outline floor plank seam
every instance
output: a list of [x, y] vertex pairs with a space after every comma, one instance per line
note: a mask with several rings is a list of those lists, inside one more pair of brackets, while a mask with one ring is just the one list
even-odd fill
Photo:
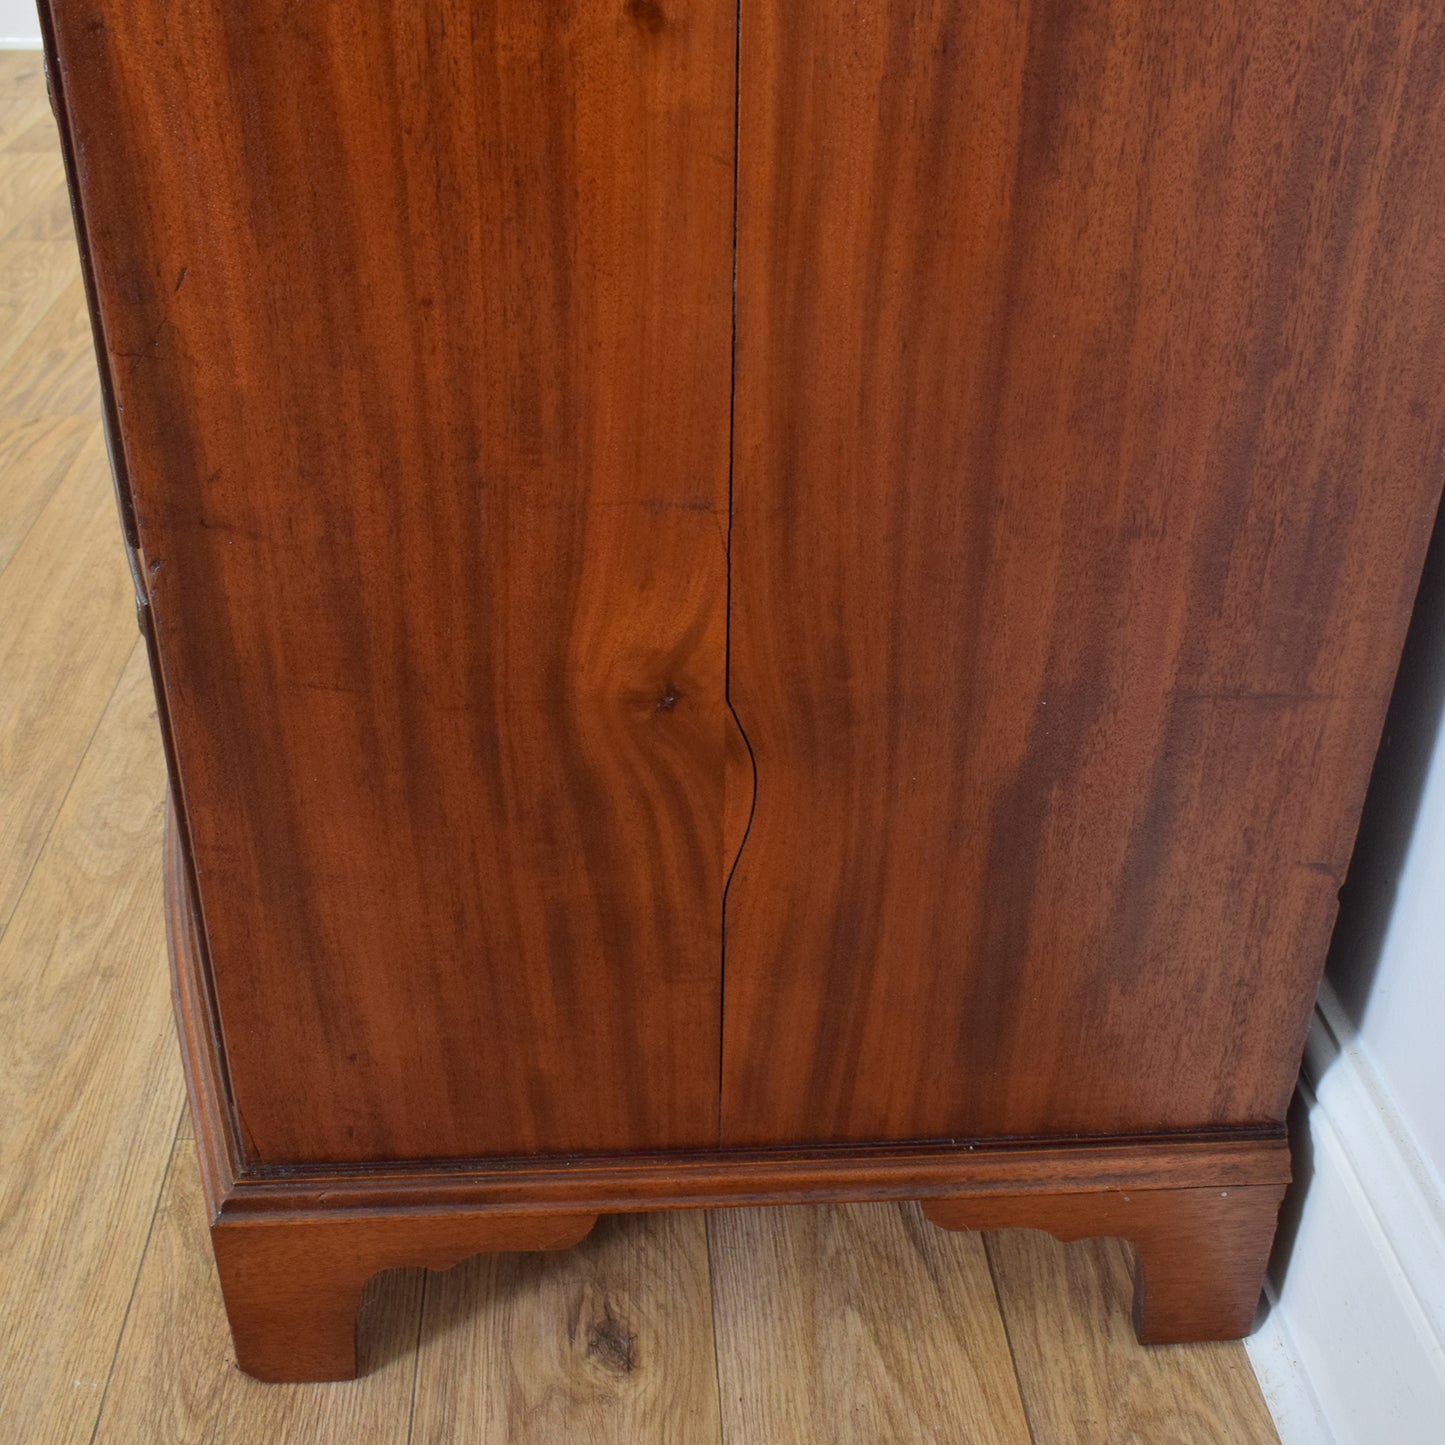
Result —
[[412, 1370], [413, 1374], [408, 1415], [406, 1438], [407, 1445], [411, 1445], [414, 1438], [416, 1410], [420, 1377], [420, 1363], [426, 1316], [428, 1288], [431, 1277], [430, 1270], [422, 1274], [418, 1310], [416, 1337], [412, 1354]]
[[998, 1315], [1001, 1322], [1014, 1374], [1015, 1383], [1031, 1445], [1041, 1445], [1036, 1432], [1028, 1395], [1020, 1368], [1008, 1315], [1003, 1303], [1002, 1292], [994, 1260], [990, 1234], [984, 1233], [981, 1237]]
[[[25, 547], [40, 519], [52, 502], [56, 493], [64, 482], [69, 465], [73, 465], [83, 450], [87, 436], [76, 449], [67, 466], [57, 467], [43, 496], [35, 505], [34, 512], [23, 533], [16, 541], [10, 554], [0, 566], [0, 579], [4, 578], [6, 572]], [[49, 419], [55, 423], [88, 420], [73, 413]], [[24, 339], [28, 339], [31, 332], [27, 332]]]
[[144, 1242], [139, 1252], [130, 1293], [118, 1328], [114, 1349], [89, 1439], [90, 1445], [95, 1445], [104, 1416], [121, 1350], [134, 1306], [144, 1265], [150, 1250], [167, 1184], [175, 1164], [176, 1152], [174, 1144], [167, 1157], [166, 1167], [162, 1172]]
[[12, 908], [0, 925], [0, 945], [2, 945], [12, 921], [20, 911], [27, 892], [50, 845], [57, 823], [104, 720], [119, 689], [120, 684], [140, 642], [139, 638], [131, 651], [127, 653], [97, 714], [95, 723], [78, 753], [76, 764], [63, 790], [22, 884], [16, 893]]
[[713, 1342], [714, 1380], [718, 1411], [718, 1445], [725, 1445], [727, 1438], [726, 1411], [721, 1374], [722, 1353], [718, 1317], [718, 1303], [715, 1285], [713, 1217], [715, 1211], [707, 1210], [704, 1217], [704, 1224], [708, 1273], [708, 1294]]

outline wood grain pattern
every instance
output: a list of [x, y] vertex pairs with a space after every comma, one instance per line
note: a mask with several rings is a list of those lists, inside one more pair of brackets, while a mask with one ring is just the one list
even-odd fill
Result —
[[[49, 152], [18, 155], [0, 172], [0, 245], [36, 238], [28, 233], [37, 218], [45, 215], [57, 194], [67, 206], [64, 169], [60, 158], [53, 148]], [[48, 231], [38, 239], [52, 239], [54, 234]]]
[[25, 214], [10, 225], [5, 225], [9, 217], [0, 218], [0, 245], [46, 243], [61, 240], [73, 242], [72, 210], [64, 169], [52, 146], [21, 153], [26, 162], [42, 162], [48, 173], [49, 183], [41, 187], [34, 203], [28, 207]]
[[1102, 1441], [1162, 1445], [1198, 1445], [1202, 1442], [1233, 1442], [1237, 1445], [1275, 1445], [1278, 1436], [1241, 1346], [1215, 1343], [1144, 1351], [1135, 1343], [1128, 1306], [1130, 1265], [1126, 1247], [1112, 1239], [1064, 1245], [1033, 1231], [1012, 1230], [987, 1236], [986, 1244], [1023, 1399], [1035, 1440], [1043, 1445], [1099, 1445]]
[[949, 1236], [926, 1225], [914, 1206], [876, 1204], [715, 1212], [709, 1219], [725, 1442], [782, 1444], [870, 1445], [878, 1441], [974, 1440], [1025, 1445], [1030, 1440], [1003, 1330], [994, 1323], [993, 1289], [981, 1239]]
[[1284, 1189], [1280, 1184], [1253, 1187], [1090, 1191], [925, 1201], [922, 1209], [929, 1221], [949, 1229], [981, 1230], [1019, 1228], [1043, 1229], [1064, 1242], [1104, 1236], [1124, 1239], [1133, 1246], [1137, 1261], [1133, 1313], [1136, 1331], [1143, 1345], [1242, 1339], [1253, 1330]]
[[[262, 1379], [348, 1379], [356, 1368], [351, 1325], [363, 1285], [379, 1268], [421, 1261], [442, 1268], [469, 1252], [564, 1246], [606, 1210], [653, 1211], [723, 1202], [923, 1198], [927, 1217], [951, 1230], [1037, 1224], [1069, 1238], [1101, 1233], [1126, 1235], [1140, 1253], [1141, 1339], [1233, 1338], [1248, 1330], [1289, 1165], [1285, 1141], [1279, 1136], [1104, 1141], [942, 1149], [868, 1148], [526, 1160], [400, 1169], [267, 1170], [242, 1165], [221, 1075], [221, 1052], [207, 1008], [189, 881], [174, 826], [167, 833], [167, 912], [183, 1051], [197, 1123], [197, 1142], [225, 1297], [242, 1366]], [[621, 1429], [637, 1412], [613, 1410], [610, 1402], [596, 1428]], [[534, 1278], [539, 1266], [479, 1265], [484, 1272]], [[653, 1397], [645, 1390], [629, 1404], [647, 1409]]]
[[[224, 1063], [224, 1049], [213, 991], [205, 974], [194, 879], [183, 849], [174, 794], [168, 795], [164, 861], [166, 932], [173, 986], [172, 996], [189, 1103], [177, 1137], [188, 1127], [195, 1145], [209, 1217], [214, 1223], [242, 1168], [242, 1142]], [[153, 638], [146, 636], [147, 649], [153, 654]], [[162, 723], [162, 751], [167, 750]]]
[[[1, 1224], [0, 1418], [26, 1441], [274, 1442], [301, 1445], [364, 1441], [387, 1445], [407, 1440], [423, 1276], [415, 1270], [382, 1275], [365, 1294], [361, 1309], [361, 1354], [367, 1377], [354, 1383], [274, 1389], [236, 1371], [215, 1276], [190, 1143], [176, 1153], [157, 1212], [156, 1197], [179, 1080], [158, 953], [156, 800], [160, 766], [143, 659], [135, 651], [77, 775], [52, 773], [57, 822], [12, 919], [15, 942], [0, 942], [7, 979], [18, 965], [31, 982], [6, 991], [0, 1015], [0, 1195], [21, 1184], [37, 1210]], [[1212, 1441], [1261, 1440], [1236, 1388], [1249, 1369], [1239, 1346], [1141, 1353], [1128, 1337], [1123, 1258], [1101, 1296], [1113, 1310], [1110, 1352], [1095, 1348], [1101, 1298], [1081, 1288], [1048, 1296], [1041, 1353], [1021, 1358], [1025, 1392], [1041, 1421], [1050, 1408], [1072, 1421], [1078, 1399], [1094, 1402], [1090, 1440], [1128, 1436], [1132, 1421], [1168, 1421], [1178, 1399], [1187, 1399]], [[36, 54], [0, 53], [0, 146], [43, 123], [54, 146]], [[57, 276], [60, 284], [35, 311], [0, 312], [0, 357], [15, 350], [75, 271], [70, 244], [49, 261], [38, 251], [33, 275]], [[0, 468], [0, 508], [44, 486], [48, 456], [27, 446]], [[452, 1391], [477, 1399], [464, 1373], [431, 1371], [417, 1407], [471, 1424]], [[58, 528], [47, 537], [46, 567], [61, 569], [75, 537]], [[43, 1059], [12, 1097], [3, 1064], [30, 1056]], [[0, 611], [0, 643], [8, 647], [34, 613]], [[1071, 1260], [1091, 1246], [1058, 1247], [1036, 1235], [1007, 1236]], [[981, 1301], [987, 1312], [966, 1326], [986, 1334], [999, 1328], [995, 1305]], [[810, 1368], [811, 1358], [773, 1355], [773, 1366], [786, 1374]], [[773, 1336], [762, 1316], [763, 1340], [737, 1342], [752, 1358]], [[4, 674], [15, 690], [38, 684], [39, 674]], [[118, 596], [116, 619], [132, 626], [129, 594]], [[54, 652], [64, 653], [65, 615], [56, 613]], [[450, 1348], [447, 1335], [427, 1338], [421, 1355]], [[505, 1427], [521, 1438], [529, 1423], [512, 1415]], [[510, 1364], [520, 1377], [531, 1367], [518, 1353]], [[519, 1296], [508, 1307], [520, 1317], [531, 1307]], [[137, 1278], [147, 1227], [154, 1212], [154, 1228]], [[879, 1314], [907, 1308], [879, 1300]], [[564, 1272], [571, 1255], [551, 1260]]]
[[225, 1208], [236, 1214], [334, 1209], [476, 1207], [607, 1211], [775, 1202], [850, 1201], [1034, 1195], [1123, 1188], [1182, 1188], [1285, 1183], [1289, 1176], [1288, 1149], [1282, 1137], [1245, 1140], [1183, 1138], [945, 1149], [869, 1148], [838, 1150], [719, 1151], [711, 1153], [475, 1162], [401, 1170], [346, 1169], [244, 1174], [229, 1184]]
[[[31, 337], [34, 328], [65, 289], [75, 281], [75, 263], [73, 242], [68, 233], [65, 245], [44, 242], [32, 243], [12, 243], [0, 249], [0, 365]], [[84, 409], [88, 420], [94, 419], [94, 368], [92, 360], [91, 387]], [[34, 416], [21, 412], [33, 424]]]
[[565, 1254], [489, 1255], [426, 1282], [412, 1445], [447, 1445], [463, 1439], [482, 1445], [548, 1445], [565, 1440], [600, 1445], [672, 1440], [697, 1445], [718, 1441], [720, 1428], [706, 1227], [702, 1212], [603, 1219], [585, 1241]]
[[[9, 153], [18, 154], [33, 152], [54, 153], [56, 146], [55, 122], [47, 107], [46, 113], [30, 121], [28, 125], [11, 129], [0, 120], [0, 148]], [[68, 232], [65, 238], [68, 243], [74, 239]]]
[[50, 832], [71, 779], [136, 643], [132, 592], [115, 526], [114, 507], [107, 484], [104, 446], [93, 429], [0, 576], [0, 612], [9, 623], [0, 634], [0, 844], [0, 928], [12, 912]]
[[[154, 702], [144, 652], [131, 635], [132, 657], [107, 706], [110, 679], [91, 678], [101, 722], [75, 742], [75, 758], [54, 791], [55, 823], [0, 942], [0, 1319], [0, 1434], [15, 1441], [89, 1441], [167, 1163], [182, 1098], [165, 973], [158, 868], [164, 773], [156, 745]], [[23, 614], [0, 609], [0, 639], [13, 626], [32, 622]], [[111, 519], [105, 536], [111, 563], [124, 578]], [[109, 508], [107, 480], [91, 473], [95, 495]], [[34, 685], [34, 676], [3, 674], [20, 687]], [[69, 546], [58, 542], [51, 562], [61, 566]], [[64, 648], [64, 628], [55, 629], [50, 645]], [[85, 607], [79, 593], [71, 597], [77, 620]]]
[[417, 1336], [424, 1276], [421, 1270], [394, 1271], [378, 1279], [363, 1300], [359, 1336], [364, 1378], [351, 1382], [277, 1388], [254, 1381], [235, 1367], [206, 1227], [206, 1212], [190, 1144], [176, 1144], [94, 1440], [129, 1445], [142, 1440], [161, 1445], [228, 1445], [272, 1445], [404, 1445], [409, 1437]]
[[1445, 11], [1422, 0], [1318, 0], [1272, 8], [1236, 0], [1144, 8], [1127, 0], [919, 0], [887, 6], [807, 0], [742, 10], [736, 435], [730, 695], [758, 763], [757, 811], [728, 900], [723, 1136], [736, 1143], [1147, 1131], [1282, 1119], [1440, 488], [1445, 425], [1445, 87]]
[[4, 569], [70, 468], [83, 442], [98, 431], [93, 418], [64, 417], [60, 418], [30, 418], [0, 423], [0, 473], [7, 479], [0, 493], [0, 573]]
[[55, 38], [108, 351], [236, 1094], [256, 1160], [351, 1160], [700, 1144], [716, 1138], [718, 1090], [733, 111], [735, 14], [719, 0], [668, 6], [573, 0], [540, 9], [492, 0], [246, 5], [80, 1], [54, 7]]
[[385, 1270], [412, 1266], [443, 1271], [480, 1252], [564, 1249], [576, 1244], [593, 1226], [596, 1216], [437, 1210], [408, 1214], [379, 1211], [342, 1218], [291, 1216], [215, 1220], [210, 1233], [239, 1367], [255, 1378], [272, 1381], [324, 1381], [350, 1379], [358, 1373], [357, 1312], [366, 1283]]
[[76, 278], [56, 296], [40, 320], [0, 366], [0, 419], [55, 415], [96, 415], [96, 361], [84, 287]]
[[[0, 152], [12, 153], [29, 148], [24, 142], [39, 123], [50, 118], [42, 56], [34, 52], [11, 51], [0, 55]], [[52, 121], [47, 149], [52, 154], [59, 153]]]

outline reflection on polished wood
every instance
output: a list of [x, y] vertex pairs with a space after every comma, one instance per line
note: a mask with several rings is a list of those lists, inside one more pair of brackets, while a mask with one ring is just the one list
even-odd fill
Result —
[[[827, 1235], [846, 1242], [850, 1269], [868, 1274], [872, 1316], [864, 1333], [844, 1335], [841, 1315], [808, 1306], [817, 1289], [835, 1288], [837, 1255], [810, 1210], [716, 1213], [711, 1261], [698, 1214], [635, 1217], [565, 1253], [484, 1258], [445, 1276], [394, 1270], [368, 1286], [359, 1315], [363, 1378], [349, 1384], [267, 1388], [235, 1370], [187, 1119], [174, 1152], [171, 1141], [181, 1103], [160, 906], [164, 779], [145, 659], [137, 645], [125, 563], [116, 542], [93, 384], [73, 414], [19, 413], [0, 399], [0, 581], [19, 565], [29, 603], [0, 611], [6, 721], [0, 725], [0, 786], [28, 789], [26, 833], [5, 841], [30, 859], [0, 926], [0, 1151], [0, 1233], [8, 1265], [0, 1274], [0, 1416], [17, 1439], [131, 1444], [137, 1440], [358, 1442], [551, 1442], [568, 1436], [633, 1445], [678, 1441], [813, 1445], [809, 1417], [791, 1401], [826, 1404], [844, 1445], [852, 1416], [938, 1419], [934, 1379], [890, 1378], [884, 1364], [906, 1347], [890, 1325], [917, 1306], [918, 1267], [905, 1267], [893, 1215], [844, 1205]], [[1240, 1345], [1139, 1352], [1129, 1332], [1126, 1264], [1087, 1245], [1060, 1247], [1036, 1234], [1010, 1234], [989, 1242], [1020, 1373], [1017, 1396], [988, 1270], [971, 1237], [927, 1229], [934, 1287], [960, 1311], [956, 1329], [931, 1338], [938, 1380], [994, 1379], [981, 1401], [950, 1386], [954, 1439], [1017, 1439], [1020, 1395], [1042, 1439], [1094, 1445], [1106, 1420], [1118, 1435], [1256, 1443], [1274, 1436]], [[43, 374], [47, 358], [67, 364], [69, 317], [51, 309], [76, 276], [72, 240], [0, 243], [0, 366], [20, 349], [35, 360], [26, 384], [36, 396], [63, 395]], [[0, 53], [0, 179], [18, 150], [58, 156], [37, 54]], [[749, 1256], [760, 1231], [789, 1266], [785, 1315]], [[726, 1382], [764, 1380], [768, 1392], [718, 1407], [717, 1370]], [[36, 529], [88, 440], [91, 448], [52, 522]], [[842, 1347], [866, 1368], [839, 1369]]]

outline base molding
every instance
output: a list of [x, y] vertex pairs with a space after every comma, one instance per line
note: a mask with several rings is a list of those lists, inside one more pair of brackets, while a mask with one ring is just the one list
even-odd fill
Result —
[[[581, 1241], [597, 1221], [593, 1213], [418, 1206], [406, 1209], [356, 1209], [222, 1213], [212, 1222], [212, 1241], [239, 1366], [257, 1379], [286, 1382], [350, 1379], [357, 1374], [356, 1317], [366, 1280], [386, 1269], [408, 1266], [445, 1270], [480, 1252], [565, 1249]], [[1284, 1184], [1236, 1188], [1057, 1191], [925, 1199], [922, 1212], [934, 1225], [953, 1230], [1039, 1228], [1065, 1240], [1112, 1236], [1132, 1243], [1136, 1256], [1135, 1329], [1142, 1344], [1240, 1338], [1252, 1328]], [[639, 1208], [672, 1207], [648, 1199]]]
[[565, 1249], [581, 1241], [596, 1223], [596, 1215], [485, 1214], [472, 1211], [426, 1211], [354, 1214], [339, 1218], [275, 1215], [238, 1221], [223, 1216], [212, 1225], [212, 1242], [239, 1367], [255, 1378], [276, 1383], [351, 1379], [357, 1375], [356, 1319], [363, 1288], [370, 1278], [385, 1269], [412, 1266], [444, 1271], [479, 1253]]
[[1132, 1242], [1139, 1262], [1135, 1325], [1145, 1344], [1239, 1337], [1251, 1328], [1276, 1216], [1290, 1170], [1283, 1128], [1147, 1137], [717, 1151], [624, 1156], [445, 1161], [325, 1167], [249, 1165], [238, 1119], [231, 1106], [191, 882], [173, 813], [167, 837], [167, 921], [183, 1055], [220, 1279], [241, 1368], [262, 1380], [348, 1379], [356, 1373], [355, 1316], [363, 1286], [373, 1274], [403, 1265], [445, 1270], [478, 1252], [563, 1249], [583, 1239], [601, 1213], [807, 1202], [918, 1200], [932, 1222], [947, 1229], [1041, 1228], [1065, 1239], [1112, 1235]]
[[1117, 1237], [1132, 1244], [1136, 1259], [1133, 1315], [1136, 1334], [1143, 1345], [1238, 1339], [1251, 1332], [1260, 1300], [1262, 1283], [1286, 1186], [1282, 1183], [1231, 1188], [1152, 1189], [1000, 1196], [924, 1202], [924, 1216], [944, 1228], [969, 1230], [1038, 1229], [1066, 1242], [1095, 1237]]
[[332, 1217], [386, 1210], [439, 1208], [494, 1213], [599, 1213], [817, 1202], [864, 1202], [888, 1200], [1026, 1199], [1036, 1195], [1080, 1194], [1283, 1186], [1289, 1173], [1287, 1145], [1282, 1135], [960, 1145], [929, 1148], [901, 1144], [851, 1148], [751, 1150], [444, 1162], [411, 1166], [387, 1164], [318, 1170], [295, 1168], [242, 1170], [218, 1202], [226, 1217], [260, 1217], [278, 1213]]

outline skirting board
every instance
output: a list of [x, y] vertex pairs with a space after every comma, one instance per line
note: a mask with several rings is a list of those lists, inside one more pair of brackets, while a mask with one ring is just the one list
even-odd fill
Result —
[[36, 0], [0, 0], [0, 49], [41, 50], [42, 42]]
[[1445, 1212], [1439, 1187], [1372, 1067], [1355, 1044], [1347, 1021], [1326, 985], [1307, 1048], [1295, 1131], [1298, 1227], [1291, 1231], [1291, 1198], [1268, 1283], [1269, 1317], [1247, 1346], [1285, 1445], [1439, 1445], [1445, 1416]]

